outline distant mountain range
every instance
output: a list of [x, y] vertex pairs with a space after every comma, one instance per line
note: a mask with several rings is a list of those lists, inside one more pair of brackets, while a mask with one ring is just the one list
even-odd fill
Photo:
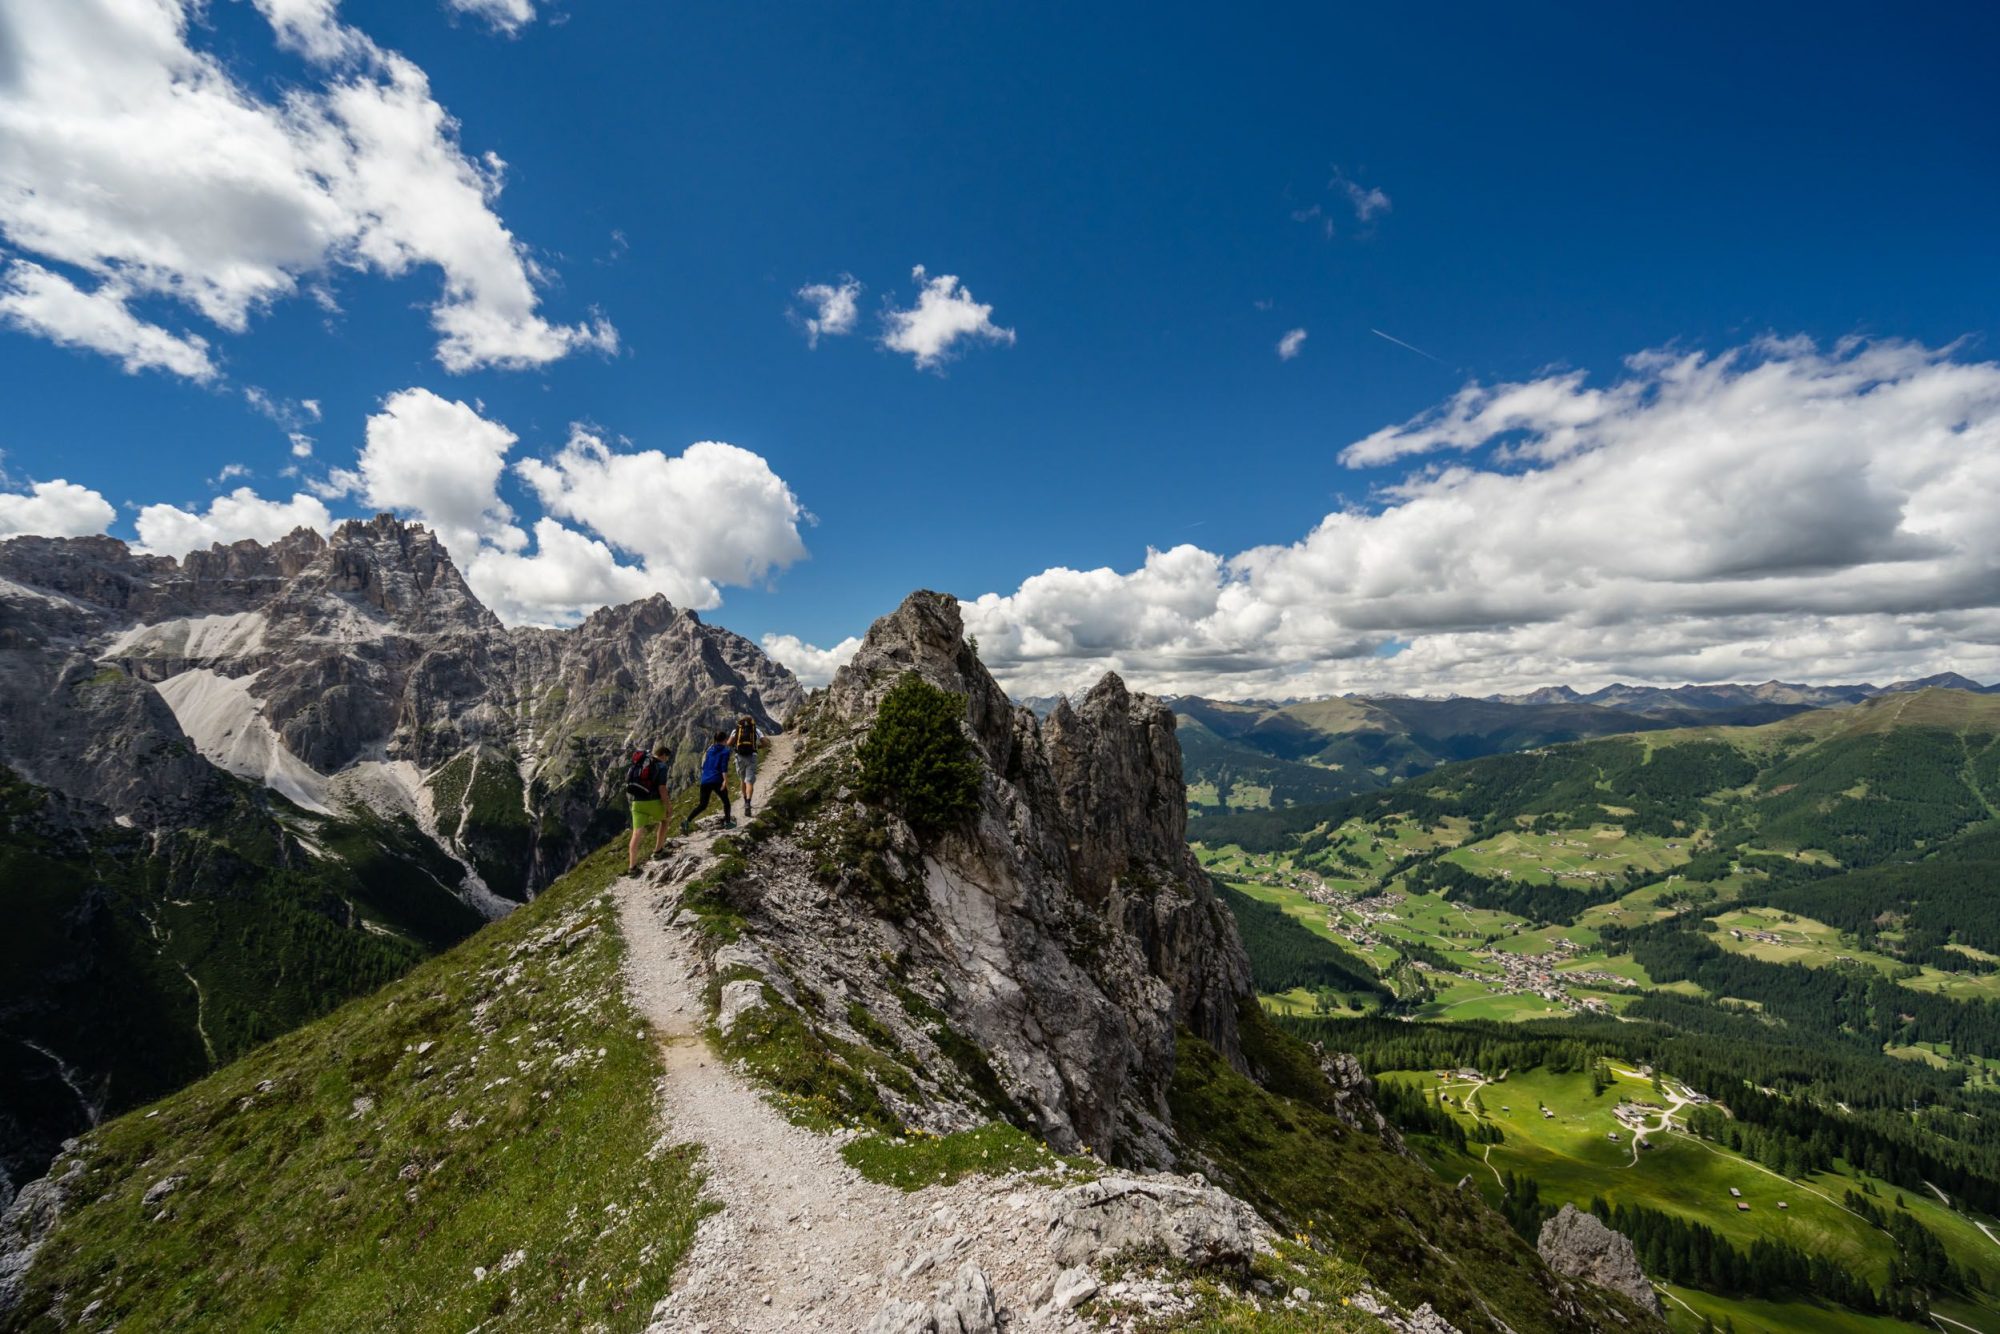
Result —
[[[1446, 763], [1616, 734], [1697, 726], [1757, 726], [1816, 709], [1848, 707], [1867, 700], [1935, 688], [1984, 694], [2000, 692], [1954, 672], [1889, 685], [1724, 684], [1663, 687], [1616, 684], [1586, 693], [1561, 685], [1487, 699], [1355, 695], [1304, 701], [1221, 701], [1186, 695], [1170, 700], [1180, 723], [1184, 767], [1193, 812], [1315, 803], [1388, 786]], [[1052, 700], [1031, 702], [1041, 712]]]
[[1986, 686], [1954, 671], [1880, 686], [1869, 683], [1840, 685], [1812, 685], [1771, 681], [1758, 685], [1722, 684], [1663, 687], [1614, 684], [1584, 694], [1564, 685], [1550, 686], [1519, 694], [1484, 697], [1495, 703], [1536, 705], [1553, 704], [1585, 704], [1639, 713], [1651, 713], [1661, 709], [1705, 711], [1734, 710], [1773, 705], [1799, 709], [1837, 707], [1882, 695], [1906, 693], [1929, 688], [1964, 690], [1977, 693], [2000, 693], [2000, 684]]

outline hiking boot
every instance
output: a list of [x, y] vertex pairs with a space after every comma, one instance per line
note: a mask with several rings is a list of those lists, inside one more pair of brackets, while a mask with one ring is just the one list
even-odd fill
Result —
[[682, 819], [680, 828], [682, 836], [689, 836], [692, 832], [692, 817]]
[[720, 823], [720, 827], [725, 828], [735, 828], [738, 822], [732, 817], [725, 816]]

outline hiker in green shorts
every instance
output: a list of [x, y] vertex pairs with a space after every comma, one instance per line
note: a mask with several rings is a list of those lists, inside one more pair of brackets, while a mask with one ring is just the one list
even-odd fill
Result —
[[729, 742], [733, 752], [733, 759], [739, 778], [742, 801], [746, 819], [751, 818], [758, 759], [759, 735], [757, 723], [751, 715], [745, 714], [739, 720]]
[[625, 780], [626, 793], [630, 799], [632, 828], [628, 848], [628, 873], [635, 871], [639, 862], [642, 834], [648, 826], [655, 830], [653, 853], [659, 852], [664, 845], [667, 830], [666, 803], [672, 749], [661, 743], [649, 757], [644, 750], [635, 750], [630, 757]]

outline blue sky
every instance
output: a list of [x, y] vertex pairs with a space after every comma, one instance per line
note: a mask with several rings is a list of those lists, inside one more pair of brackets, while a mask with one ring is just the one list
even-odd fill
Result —
[[[313, 494], [335, 518], [424, 494], [350, 481], [373, 415], [418, 389], [514, 434], [494, 482], [525, 555], [549, 500], [510, 465], [558, 454], [582, 422], [610, 456], [722, 440], [756, 456], [805, 511], [802, 559], [767, 513], [714, 535], [771, 539], [724, 562], [748, 587], [671, 542], [642, 552], [580, 492], [562, 521], [683, 597], [710, 588], [721, 624], [831, 647], [919, 584], [958, 592], [1002, 674], [1023, 690], [1071, 685], [1110, 665], [1157, 687], [1269, 694], [1345, 688], [1496, 688], [1529, 680], [2000, 671], [1993, 609], [1965, 591], [1996, 559], [1969, 519], [1922, 523], [1939, 492], [1991, 485], [2000, 121], [1986, 61], [2000, 35], [1991, 7], [1711, 6], [1612, 14], [1549, 6], [1325, 13], [1327, 7], [782, 5], [668, 6], [537, 0], [217, 0], [186, 18], [182, 41], [255, 107], [420, 70], [465, 160], [505, 159], [488, 211], [522, 247], [541, 319], [575, 344], [532, 365], [445, 366], [433, 317], [449, 266], [403, 236], [403, 271], [342, 245], [275, 252], [256, 229], [292, 225], [255, 206], [211, 220], [293, 284], [247, 304], [239, 332], [186, 298], [186, 275], [132, 277], [150, 213], [95, 252], [51, 253], [22, 199], [54, 192], [34, 152], [83, 93], [38, 100], [27, 68], [60, 69], [59, 0], [0, 0], [0, 244], [17, 299], [0, 338], [0, 449], [12, 491], [58, 478], [101, 495], [131, 538], [139, 505], [171, 504], [200, 519], [217, 493]], [[1429, 512], [1547, 505], [1547, 493], [1673, 455], [1657, 515], [1627, 513], [1591, 541], [1636, 549], [1619, 569], [1550, 575], [1515, 546], [1487, 552]], [[24, 296], [23, 263], [91, 292], [120, 283], [120, 310], [175, 337], [206, 340], [207, 370], [127, 369]], [[955, 277], [1013, 341], [963, 339], [932, 369], [881, 344], [883, 311], [916, 303], [914, 266]], [[1392, 448], [1343, 450], [1449, 403], [1466, 387], [1542, 386], [1532, 409], [1414, 433]], [[1738, 497], [1784, 487], [1783, 541], [1734, 553], [1755, 509], [1689, 530], [1685, 510], [1708, 487]], [[1886, 382], [1920, 406], [1955, 394], [1919, 468], [1869, 395]], [[860, 284], [853, 332], [807, 344], [798, 289], [849, 277]], [[106, 32], [177, 15], [172, 0], [79, 0]], [[1631, 394], [1573, 447], [1551, 445], [1591, 394], [1625, 383]], [[1827, 437], [1762, 439], [1714, 422], [1797, 412]], [[1705, 374], [1664, 378], [1625, 359], [1656, 348], [1702, 355]], [[660, 498], [660, 523], [708, 534], [700, 495]], [[276, 423], [246, 403], [247, 389], [319, 408]], [[198, 135], [165, 146], [211, 167], [230, 153]], [[1305, 539], [1343, 512], [1338, 552], [1319, 560]], [[1148, 551], [1204, 554], [1144, 578]], [[1674, 452], [1711, 427], [1710, 454]]]

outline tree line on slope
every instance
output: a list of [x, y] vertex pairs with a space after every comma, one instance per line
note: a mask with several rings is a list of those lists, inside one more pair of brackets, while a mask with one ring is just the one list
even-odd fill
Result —
[[1690, 980], [1710, 995], [1756, 1001], [1769, 1014], [1801, 1028], [1830, 1035], [1864, 1035], [1874, 1047], [1945, 1041], [1957, 1052], [2000, 1057], [2000, 1001], [1959, 998], [1912, 990], [1870, 964], [1855, 962], [1818, 967], [1773, 963], [1721, 949], [1709, 937], [1716, 927], [1704, 919], [1699, 930], [1687, 930], [1680, 919], [1636, 927], [1606, 926], [1601, 937], [1608, 950], [1628, 949], [1657, 985]]
[[1555, 1073], [1581, 1073], [1602, 1057], [1652, 1065], [1727, 1103], [1746, 1145], [1816, 1170], [1842, 1162], [1907, 1190], [1924, 1191], [1928, 1181], [1975, 1210], [2000, 1213], [2000, 1096], [1965, 1089], [1958, 1073], [1891, 1059], [1851, 1038], [1837, 1040], [1781, 1028], [1675, 995], [1651, 996], [1686, 1027], [1668, 1026], [1658, 1013], [1632, 1006], [1626, 1019], [1580, 1018], [1512, 1024], [1486, 1022], [1413, 1024], [1387, 1018], [1280, 1018], [1276, 1022], [1301, 1037], [1355, 1053], [1369, 1071], [1472, 1067], [1484, 1070], [1545, 1068]]
[[1357, 993], [1387, 1001], [1390, 993], [1367, 964], [1301, 924], [1282, 909], [1217, 881], [1214, 887], [1235, 918], [1252, 968], [1253, 983], [1258, 991], [1272, 995], [1299, 988]]

